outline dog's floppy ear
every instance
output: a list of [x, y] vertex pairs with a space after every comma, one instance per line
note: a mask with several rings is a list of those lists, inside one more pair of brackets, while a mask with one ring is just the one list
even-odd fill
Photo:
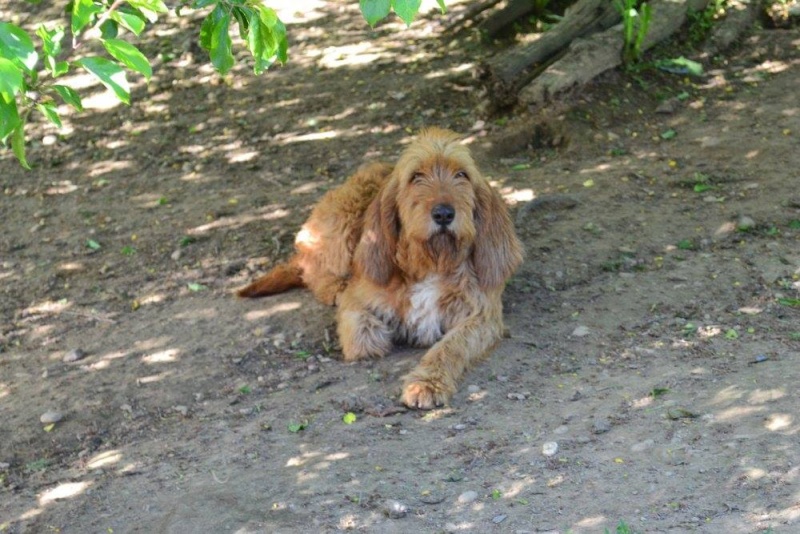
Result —
[[521, 263], [523, 255], [522, 246], [515, 233], [513, 225], [506, 206], [499, 194], [487, 182], [476, 186], [476, 205], [475, 214], [476, 236], [473, 252], [473, 263], [480, 285], [485, 288], [496, 287], [502, 285]]
[[398, 187], [396, 179], [392, 176], [370, 205], [365, 213], [361, 238], [354, 255], [354, 264], [359, 273], [379, 285], [384, 286], [388, 283], [396, 269], [395, 258], [397, 242], [399, 235], [399, 217], [397, 211], [397, 195]]

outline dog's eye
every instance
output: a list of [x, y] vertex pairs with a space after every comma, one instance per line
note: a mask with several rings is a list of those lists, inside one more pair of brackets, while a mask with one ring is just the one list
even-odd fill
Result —
[[424, 175], [421, 173], [417, 172], [417, 173], [412, 174], [411, 179], [410, 177], [409, 183], [413, 185], [419, 183], [424, 179]]
[[465, 171], [460, 171], [456, 173], [455, 176], [456, 179], [460, 179], [469, 180], [469, 177]]

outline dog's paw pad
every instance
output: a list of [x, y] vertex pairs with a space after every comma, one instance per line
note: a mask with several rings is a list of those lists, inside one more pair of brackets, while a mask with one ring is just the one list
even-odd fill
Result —
[[411, 408], [415, 408], [427, 410], [443, 405], [447, 400], [447, 396], [430, 383], [425, 381], [414, 381], [407, 384], [403, 389], [402, 400], [403, 404]]

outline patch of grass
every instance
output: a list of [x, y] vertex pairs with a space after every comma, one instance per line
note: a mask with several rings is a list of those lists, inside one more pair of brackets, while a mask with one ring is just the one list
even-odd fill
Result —
[[25, 468], [25, 472], [32, 473], [44, 471], [48, 467], [50, 462], [46, 459], [39, 459], [26, 464]]
[[[636, 531], [622, 520], [621, 519], [617, 526], [613, 532], [613, 534], [636, 534]], [[604, 534], [612, 534], [612, 531], [607, 528], [604, 529]]]

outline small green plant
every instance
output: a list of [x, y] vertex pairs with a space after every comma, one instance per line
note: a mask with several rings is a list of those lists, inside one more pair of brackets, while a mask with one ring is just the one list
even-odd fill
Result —
[[[635, 534], [634, 530], [621, 519], [616, 528], [613, 532], [616, 534]], [[612, 532], [607, 528], [604, 529], [604, 534], [612, 534]]]
[[640, 4], [638, 0], [615, 0], [615, 5], [622, 17], [623, 27], [623, 44], [622, 57], [624, 65], [631, 65], [637, 62], [641, 59], [643, 42], [648, 32], [652, 16], [651, 6], [646, 2]]
[[250, 394], [252, 390], [250, 386], [246, 385], [243, 385], [238, 389], [239, 393], [245, 395]]
[[502, 491], [498, 489], [493, 489], [490, 495], [493, 501], [494, 500], [499, 500], [502, 496]]
[[298, 423], [292, 422], [288, 424], [287, 429], [292, 433], [298, 433], [306, 429], [309, 424], [307, 420], [303, 420], [305, 421]]

